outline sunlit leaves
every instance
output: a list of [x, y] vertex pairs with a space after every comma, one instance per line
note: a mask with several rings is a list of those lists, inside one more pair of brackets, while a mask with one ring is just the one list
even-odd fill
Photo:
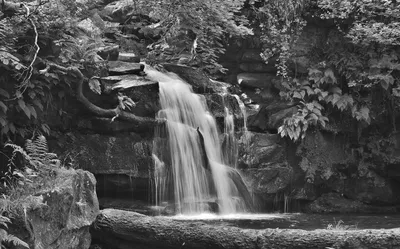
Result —
[[95, 93], [99, 95], [101, 94], [101, 85], [99, 80], [95, 78], [91, 78], [89, 81], [89, 88]]

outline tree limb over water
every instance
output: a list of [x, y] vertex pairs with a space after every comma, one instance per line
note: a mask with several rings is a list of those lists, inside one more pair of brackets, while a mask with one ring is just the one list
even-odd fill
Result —
[[297, 229], [272, 229], [256, 230], [205, 224], [200, 222], [175, 221], [165, 217], [151, 217], [133, 212], [111, 209], [101, 210], [92, 230], [92, 234], [94, 241], [100, 242], [118, 249], [132, 248], [140, 245], [144, 248], [176, 248], [205, 249], [209, 248], [218, 249], [244, 248], [248, 249], [257, 248], [269, 249], [276, 248], [295, 248], [299, 249], [326, 248], [400, 248], [400, 228], [395, 229], [351, 230], [320, 230], [308, 231]]
[[136, 128], [141, 129], [149, 129], [160, 123], [164, 123], [164, 120], [157, 120], [152, 118], [144, 117], [137, 116], [132, 113], [127, 112], [123, 110], [118, 106], [113, 109], [104, 109], [96, 105], [91, 102], [84, 96], [83, 91], [83, 84], [85, 77], [79, 69], [75, 67], [64, 67], [47, 61], [47, 68], [41, 71], [42, 74], [49, 70], [57, 70], [70, 75], [77, 78], [76, 82], [77, 86], [76, 90], [77, 98], [90, 112], [98, 116], [103, 117], [111, 118], [113, 119], [118, 118], [125, 121], [131, 122]]

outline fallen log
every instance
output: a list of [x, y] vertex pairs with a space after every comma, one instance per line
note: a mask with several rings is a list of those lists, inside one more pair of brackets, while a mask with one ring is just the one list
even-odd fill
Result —
[[244, 229], [233, 227], [226, 227], [215, 225], [211, 226], [200, 222], [191, 222], [175, 221], [170, 218], [162, 217], [152, 217], [132, 212], [113, 209], [106, 209], [101, 211], [92, 229], [93, 241], [117, 249], [140, 248], [162, 248], [219, 249], [244, 248], [248, 249], [257, 248], [267, 249], [278, 248], [295, 248], [299, 249], [328, 248], [400, 248], [400, 228], [395, 229], [347, 230], [318, 230], [308, 231], [297, 229], [266, 229], [262, 230]]

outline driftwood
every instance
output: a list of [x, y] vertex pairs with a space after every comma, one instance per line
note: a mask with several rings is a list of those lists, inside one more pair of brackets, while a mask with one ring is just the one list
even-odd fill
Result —
[[77, 98], [90, 112], [100, 117], [112, 118], [113, 119], [118, 118], [125, 121], [128, 121], [134, 125], [136, 129], [145, 129], [145, 130], [153, 128], [156, 125], [163, 122], [163, 120], [158, 120], [151, 118], [137, 116], [132, 113], [127, 112], [123, 110], [118, 106], [113, 109], [105, 109], [98, 106], [89, 101], [83, 94], [83, 87], [84, 77], [82, 73], [78, 68], [72, 67], [65, 67], [52, 63], [48, 63], [47, 67], [42, 73], [48, 70], [58, 70], [65, 73], [68, 73], [77, 78], [76, 82], [77, 86], [76, 90]]
[[150, 217], [133, 212], [111, 209], [106, 209], [101, 211], [92, 229], [92, 235], [94, 243], [100, 243], [115, 249], [146, 248], [182, 248], [205, 249], [209, 248], [218, 249], [243, 248], [247, 249], [258, 248], [266, 249], [287, 248], [307, 249], [320, 248], [324, 249], [329, 248], [400, 248], [400, 228], [394, 229], [370, 230], [319, 230], [309, 231], [294, 229], [266, 229], [262, 230], [242, 229], [233, 227], [213, 226], [198, 222], [191, 222], [175, 221], [169, 218], [161, 217]]

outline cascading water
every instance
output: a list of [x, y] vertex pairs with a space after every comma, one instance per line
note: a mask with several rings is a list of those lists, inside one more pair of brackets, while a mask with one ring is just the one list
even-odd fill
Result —
[[206, 104], [202, 102], [200, 97], [193, 92], [190, 86], [174, 74], [165, 74], [152, 69], [147, 69], [146, 72], [149, 78], [159, 82], [160, 92], [160, 101], [161, 109], [156, 117], [168, 120], [163, 127], [159, 127], [156, 131], [153, 147], [153, 156], [155, 164], [155, 174], [156, 200], [157, 204], [174, 201], [175, 212], [183, 214], [196, 214], [210, 211], [210, 204], [217, 203], [219, 213], [226, 214], [246, 211], [243, 202], [251, 202], [247, 189], [238, 172], [228, 166], [224, 165], [220, 146], [218, 130], [214, 119], [207, 110]]

